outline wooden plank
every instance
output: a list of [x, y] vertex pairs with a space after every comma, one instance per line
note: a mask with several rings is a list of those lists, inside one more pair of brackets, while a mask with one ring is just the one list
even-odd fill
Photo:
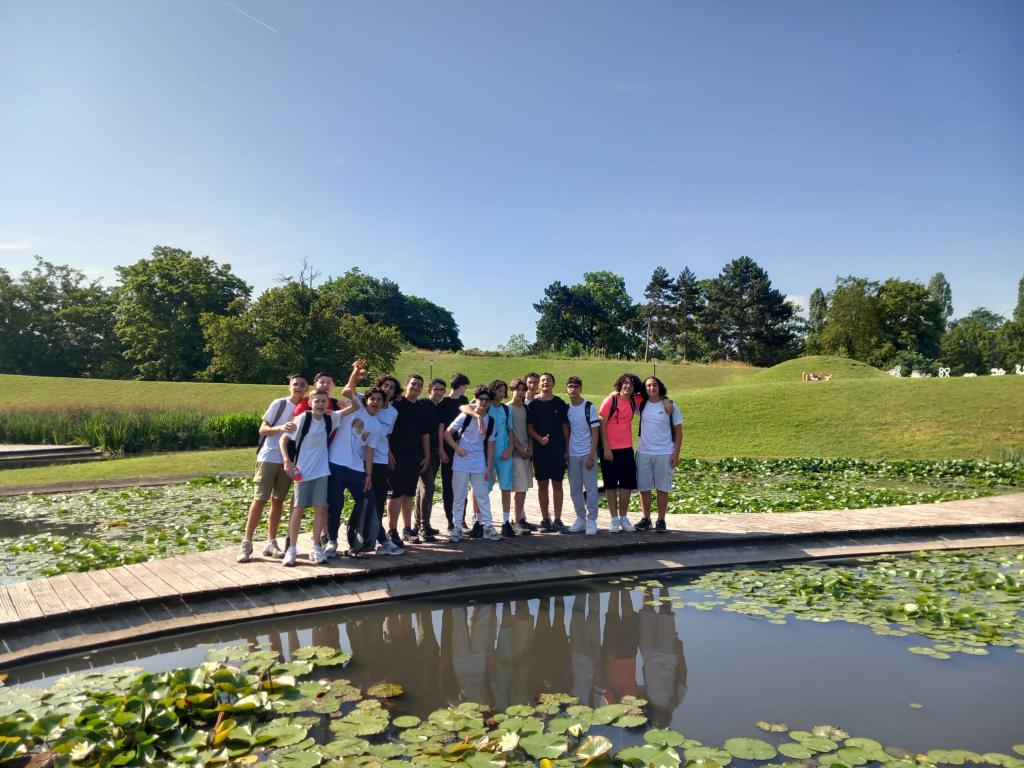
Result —
[[188, 568], [200, 578], [211, 584], [213, 589], [233, 589], [238, 586], [234, 580], [224, 575], [225, 564], [221, 562], [209, 563], [202, 557], [203, 553], [194, 553], [184, 557], [176, 558], [176, 562], [183, 566]]
[[12, 597], [9, 592], [7, 585], [0, 585], [0, 624], [14, 623], [19, 621]]
[[139, 600], [123, 585], [114, 576], [111, 569], [104, 569], [89, 572], [89, 575], [93, 580], [111, 600], [111, 603], [117, 605], [124, 603], [135, 603]]
[[115, 567], [107, 571], [114, 580], [118, 583], [130, 594], [137, 600], [157, 599], [158, 595], [128, 569], [124, 567]]
[[164, 566], [160, 560], [154, 560], [136, 564], [143, 575], [144, 580], [165, 597], [175, 597], [179, 595], [177, 584], [178, 580], [176, 576]]
[[45, 579], [27, 581], [28, 586], [40, 608], [46, 616], [54, 616], [67, 613], [68, 609], [62, 597], [57, 594], [50, 583]]
[[181, 596], [195, 595], [216, 589], [211, 583], [197, 574], [193, 570], [182, 564], [178, 558], [168, 558], [160, 562], [169, 572], [174, 574], [178, 587]]
[[28, 582], [16, 582], [8, 586], [17, 616], [22, 620], [39, 618], [43, 616], [43, 612], [28, 586]]
[[69, 578], [93, 609], [105, 607], [118, 602], [118, 598], [107, 593], [94, 579], [91, 572], [69, 574]]
[[251, 579], [247, 578], [238, 564], [225, 562], [215, 554], [207, 552], [192, 554], [194, 561], [204, 568], [206, 572], [215, 572], [218, 578], [227, 582], [236, 587], [245, 587], [252, 586]]
[[160, 598], [173, 596], [177, 594], [176, 589], [172, 586], [167, 584], [161, 579], [153, 580], [151, 574], [144, 563], [135, 563], [123, 567], [130, 575], [143, 584], [152, 592], [155, 597]]
[[62, 574], [48, 579], [55, 592], [60, 596], [68, 610], [73, 611], [90, 610], [91, 604], [87, 598], [82, 594], [68, 574]]

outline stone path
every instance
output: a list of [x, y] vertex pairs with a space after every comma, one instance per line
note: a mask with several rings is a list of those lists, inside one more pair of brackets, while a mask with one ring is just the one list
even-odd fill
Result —
[[[952, 546], [987, 546], [1024, 543], [1024, 493], [962, 501], [884, 508], [814, 512], [669, 515], [667, 533], [607, 533], [607, 513], [602, 510], [598, 536], [541, 534], [495, 542], [468, 540], [409, 546], [404, 557], [364, 556], [357, 559], [340, 558], [318, 566], [301, 557], [297, 567], [285, 568], [277, 561], [258, 557], [246, 564], [235, 563], [235, 546], [103, 570], [0, 585], [0, 665], [35, 656], [156, 633], [324, 607], [489, 586], [528, 583], [604, 573], [881, 552]], [[535, 500], [527, 505], [531, 519], [536, 519]]]

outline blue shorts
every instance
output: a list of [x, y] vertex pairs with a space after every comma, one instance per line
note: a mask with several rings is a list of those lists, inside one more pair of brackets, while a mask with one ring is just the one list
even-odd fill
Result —
[[503, 460], [496, 457], [494, 461], [492, 475], [488, 485], [488, 491], [492, 489], [496, 479], [501, 490], [512, 490], [514, 469], [511, 455], [508, 459]]

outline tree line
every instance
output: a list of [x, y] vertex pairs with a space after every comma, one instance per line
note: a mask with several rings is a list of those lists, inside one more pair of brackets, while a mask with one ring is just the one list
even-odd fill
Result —
[[458, 328], [450, 311], [421, 297], [403, 294], [395, 282], [365, 274], [357, 268], [317, 284], [318, 276], [303, 264], [298, 275], [281, 278], [281, 283], [252, 299], [252, 287], [232, 272], [230, 266], [179, 249], [157, 246], [149, 258], [116, 269], [119, 281], [109, 288], [66, 265], [56, 265], [37, 257], [35, 267], [16, 278], [0, 267], [0, 372], [39, 375], [270, 383], [294, 368], [310, 373], [362, 354], [376, 370], [391, 370], [404, 345], [446, 350], [461, 350]]
[[1024, 362], [1024, 278], [1019, 282], [1017, 307], [1010, 319], [982, 307], [957, 320], [952, 320], [952, 289], [942, 272], [936, 273], [927, 284], [894, 278], [881, 282], [853, 276], [838, 277], [831, 292], [815, 289], [809, 298], [806, 316], [773, 285], [766, 271], [745, 255], [728, 263], [716, 277], [701, 279], [686, 266], [674, 277], [661, 265], [655, 269], [639, 303], [632, 300], [621, 276], [610, 272], [587, 272], [580, 284], [551, 283], [534, 307], [539, 314], [533, 346], [521, 335], [514, 336], [501, 349], [512, 354], [590, 354], [633, 358], [704, 362], [731, 360], [766, 366], [803, 354], [829, 354], [852, 358], [886, 369], [899, 365], [907, 371], [916, 369], [930, 371], [946, 365], [958, 373], [986, 373], [992, 368], [1011, 369]]

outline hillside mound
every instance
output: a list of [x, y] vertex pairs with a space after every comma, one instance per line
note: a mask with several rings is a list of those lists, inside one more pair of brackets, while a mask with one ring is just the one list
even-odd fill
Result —
[[751, 377], [751, 383], [763, 383], [771, 381], [784, 382], [800, 382], [803, 372], [821, 375], [832, 374], [834, 380], [844, 380], [885, 378], [887, 374], [877, 368], [855, 360], [837, 356], [820, 355], [802, 357], [787, 361], [759, 372]]

